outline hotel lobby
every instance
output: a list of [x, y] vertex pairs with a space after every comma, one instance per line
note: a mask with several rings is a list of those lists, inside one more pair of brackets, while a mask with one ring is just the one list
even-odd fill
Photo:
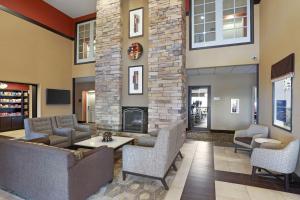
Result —
[[12, 0], [0, 0], [0, 63], [0, 200], [153, 200], [300, 200], [300, 119], [298, 104], [300, 83], [297, 77], [300, 60], [300, 45], [296, 39], [299, 34], [300, 1], [296, 0], [87, 0], [36, 0], [32, 1]]

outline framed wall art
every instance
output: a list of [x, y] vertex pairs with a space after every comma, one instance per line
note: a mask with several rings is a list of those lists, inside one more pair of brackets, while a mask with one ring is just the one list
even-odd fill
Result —
[[293, 81], [292, 77], [290, 77], [283, 79], [274, 81], [272, 85], [273, 85], [273, 126], [283, 129], [290, 132], [292, 131], [292, 97]]
[[240, 100], [238, 99], [231, 99], [231, 113], [234, 114], [239, 114], [240, 110]]
[[295, 75], [295, 54], [293, 53], [271, 66], [272, 67], [271, 72], [271, 78], [273, 91], [272, 98], [273, 107], [272, 112], [272, 125], [276, 127], [284, 130], [291, 133], [293, 132], [293, 87], [294, 83], [293, 83]]
[[139, 37], [143, 36], [144, 16], [144, 8], [137, 8], [139, 9], [130, 10], [129, 13], [129, 38], [132, 38]]
[[128, 49], [128, 58], [131, 60], [137, 60], [142, 56], [143, 52], [143, 48], [141, 44], [139, 43], [132, 43], [130, 47]]
[[139, 66], [132, 66], [128, 68], [128, 94], [131, 95], [142, 95], [143, 93], [143, 66], [141, 65]]

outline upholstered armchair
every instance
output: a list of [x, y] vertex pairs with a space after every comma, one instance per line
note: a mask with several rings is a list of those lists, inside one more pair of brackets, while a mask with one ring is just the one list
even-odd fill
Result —
[[252, 124], [249, 128], [245, 130], [241, 130], [235, 131], [234, 139], [235, 153], [236, 153], [238, 149], [241, 150], [246, 150], [251, 152], [253, 147], [254, 147], [256, 138], [267, 138], [269, 130], [268, 127], [260, 125]]
[[273, 149], [255, 148], [252, 153], [251, 159], [251, 163], [253, 167], [252, 174], [253, 178], [255, 176], [257, 168], [258, 169], [263, 169], [269, 172], [270, 171], [283, 174], [284, 175], [285, 185], [285, 187], [286, 191], [289, 187], [289, 178], [292, 173], [295, 172], [296, 166], [297, 166], [299, 150], [299, 139], [295, 139], [290, 142], [284, 148], [280, 149]]
[[90, 127], [87, 125], [80, 125], [77, 120], [76, 115], [66, 115], [64, 116], [57, 116], [55, 117], [57, 126], [59, 128], [70, 128], [73, 130], [72, 135], [72, 143], [81, 142], [79, 141], [85, 140], [91, 138], [91, 134]]
[[71, 145], [71, 141], [72, 129], [68, 128], [57, 128], [56, 126], [55, 119], [52, 117], [45, 117], [41, 118], [29, 118], [24, 120], [25, 132], [25, 138], [27, 139], [40, 138], [45, 137], [49, 138], [51, 147], [52, 146], [63, 147], [67, 147]]
[[[178, 154], [182, 159], [183, 157], [183, 156], [180, 150], [180, 149], [183, 145], [186, 139], [186, 128], [185, 124], [183, 120], [180, 121], [176, 123], [177, 129], [177, 138], [178, 136], [177, 145], [177, 149], [179, 149]], [[158, 131], [153, 131], [155, 132], [150, 132], [149, 134], [138, 138], [137, 141], [137, 145], [147, 147], [154, 147], [158, 135]]]
[[137, 139], [137, 145], [147, 147], [154, 147], [158, 134], [158, 131], [153, 131], [155, 132], [149, 132], [148, 135], [142, 136]]
[[176, 171], [175, 160], [178, 153], [178, 150], [176, 145], [178, 136], [177, 131], [177, 127], [178, 126], [174, 125], [170, 127], [160, 130], [154, 146], [155, 147], [147, 147], [127, 145], [123, 147], [123, 179], [125, 180], [127, 174], [137, 175], [156, 179], [160, 180], [164, 186], [166, 190], [168, 190], [168, 186], [165, 180], [169, 169], [172, 165]]

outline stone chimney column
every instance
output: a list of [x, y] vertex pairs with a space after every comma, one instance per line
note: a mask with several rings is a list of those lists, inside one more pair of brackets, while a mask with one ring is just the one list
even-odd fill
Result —
[[149, 123], [148, 127], [149, 131], [165, 127], [172, 121], [181, 119], [185, 120], [187, 116], [186, 111], [186, 100], [187, 94], [185, 64], [185, 44], [186, 40], [185, 29], [185, 1], [181, 0], [149, 0], [149, 50], [148, 57], [149, 73], [148, 78], [149, 116]]
[[122, 122], [122, 110], [121, 106], [122, 84], [122, 44], [121, 6], [121, 0], [97, 0], [96, 39], [96, 82], [95, 80], [96, 96], [95, 108], [96, 116], [96, 123], [99, 128], [110, 130], [121, 130]]

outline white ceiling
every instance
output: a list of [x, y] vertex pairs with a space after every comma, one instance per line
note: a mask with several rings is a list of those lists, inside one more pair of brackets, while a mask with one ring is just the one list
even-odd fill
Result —
[[203, 68], [191, 69], [187, 70], [187, 72], [188, 76], [192, 76], [207, 75], [227, 74], [249, 74], [256, 73], [257, 69], [256, 65], [245, 65], [243, 66], [238, 66], [220, 67]]
[[75, 18], [96, 12], [96, 4], [97, 0], [43, 0], [47, 3], [64, 13], [69, 16], [73, 18]]

